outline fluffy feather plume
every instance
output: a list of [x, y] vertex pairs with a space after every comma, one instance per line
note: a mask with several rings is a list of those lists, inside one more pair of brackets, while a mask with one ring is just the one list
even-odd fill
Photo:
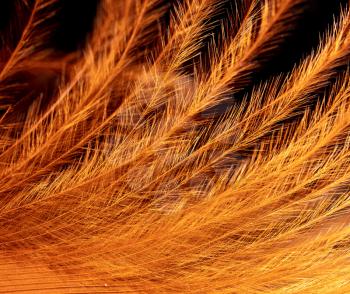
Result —
[[17, 0], [15, 4], [17, 16], [1, 34], [0, 63], [0, 292], [67, 293], [350, 293], [349, 235], [350, 177], [350, 87], [348, 66], [350, 51], [350, 13], [345, 9], [316, 49], [290, 71], [256, 84], [253, 76], [273, 55], [303, 9], [304, 0], [236, 1], [229, 23], [221, 23], [217, 38], [210, 35], [218, 26], [218, 14], [224, 10], [225, 2], [216, 0], [183, 0], [172, 7], [166, 27], [159, 20], [167, 17], [168, 6], [159, 0], [101, 0], [94, 28], [83, 51], [63, 56], [46, 47], [58, 2]]

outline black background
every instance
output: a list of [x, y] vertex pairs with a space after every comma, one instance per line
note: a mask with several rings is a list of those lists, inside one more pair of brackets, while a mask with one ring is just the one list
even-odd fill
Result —
[[[335, 18], [339, 17], [341, 4], [344, 8], [347, 2], [344, 0], [305, 0], [305, 5], [303, 5], [303, 11], [296, 22], [291, 34], [287, 36], [285, 42], [281, 45], [279, 50], [275, 52], [265, 69], [261, 71], [260, 78], [281, 72], [285, 72], [291, 69], [291, 67], [303, 57], [307, 55], [312, 49], [317, 47], [320, 38], [333, 22]], [[53, 31], [50, 46], [62, 52], [69, 52], [83, 48], [87, 35], [91, 31], [98, 6], [99, 0], [59, 0], [57, 13], [54, 20], [59, 24]], [[13, 7], [15, 4], [16, 0], [0, 0], [0, 27], [5, 27], [8, 20], [12, 17], [18, 17], [13, 12]], [[164, 1], [170, 8], [175, 1]], [[229, 7], [234, 2], [227, 1]], [[114, 0], [118, 2], [124, 0]]]

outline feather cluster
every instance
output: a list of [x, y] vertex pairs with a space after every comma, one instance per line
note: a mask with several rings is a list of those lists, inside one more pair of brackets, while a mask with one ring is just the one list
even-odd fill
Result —
[[[166, 2], [157, 0], [101, 0], [93, 30], [82, 52], [63, 56], [46, 48], [58, 0], [16, 0], [16, 17], [1, 34], [0, 75], [0, 293], [28, 291], [47, 293], [350, 293], [350, 86], [348, 66], [350, 50], [350, 14], [345, 8], [315, 50], [296, 65], [293, 70], [255, 84], [254, 75], [278, 47], [290, 30], [303, 6], [303, 0], [238, 0], [228, 23], [218, 23], [218, 14], [224, 10], [223, 0], [184, 0], [172, 6], [170, 13]], [[169, 17], [167, 25], [159, 21]], [[213, 27], [218, 33], [212, 37]]]

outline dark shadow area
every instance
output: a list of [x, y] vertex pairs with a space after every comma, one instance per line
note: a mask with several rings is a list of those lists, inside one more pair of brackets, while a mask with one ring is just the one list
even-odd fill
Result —
[[[339, 17], [341, 4], [344, 8], [347, 2], [346, 0], [325, 1], [315, 0], [306, 0], [294, 23], [289, 34], [285, 37], [285, 41], [280, 45], [279, 50], [274, 51], [274, 55], [266, 59], [266, 67], [263, 68], [257, 78], [262, 79], [273, 74], [287, 71], [304, 56], [311, 52], [312, 49], [317, 47], [320, 38], [331, 25], [335, 17]], [[57, 12], [54, 18], [58, 25], [54, 28], [50, 45], [60, 51], [68, 52], [83, 48], [88, 34], [92, 29], [95, 16], [99, 0], [59, 0], [57, 3]], [[13, 12], [13, 8], [17, 1], [15, 0], [3, 0], [0, 4], [0, 30], [5, 28], [10, 18], [14, 17]], [[229, 1], [220, 7], [221, 11], [217, 16], [224, 21], [227, 16], [232, 12], [232, 8], [240, 1], [237, 0], [233, 2]], [[165, 28], [170, 19], [168, 12], [160, 21]], [[177, 1], [163, 1], [171, 12], [172, 8]], [[213, 34], [217, 33], [214, 29]]]

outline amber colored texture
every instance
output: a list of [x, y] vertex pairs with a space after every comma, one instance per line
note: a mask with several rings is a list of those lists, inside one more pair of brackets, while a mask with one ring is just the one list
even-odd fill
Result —
[[289, 71], [255, 83], [255, 73], [267, 66], [303, 11], [304, 0], [237, 0], [228, 22], [219, 22], [218, 14], [225, 10], [222, 0], [186, 0], [176, 3], [154, 0], [101, 0], [94, 25], [85, 47], [69, 54], [55, 51], [47, 45], [55, 28], [56, 0], [15, 0], [16, 14], [0, 33], [0, 293], [284, 293], [350, 293], [350, 76], [348, 68], [350, 49], [350, 15], [346, 6], [320, 40], [318, 48], [307, 55]]

